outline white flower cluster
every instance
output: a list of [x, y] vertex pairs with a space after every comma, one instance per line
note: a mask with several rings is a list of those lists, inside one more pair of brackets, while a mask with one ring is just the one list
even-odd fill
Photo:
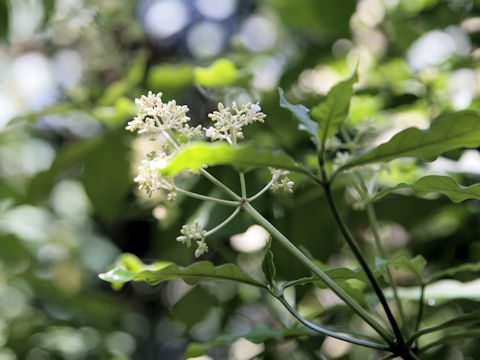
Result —
[[294, 182], [290, 180], [287, 176], [289, 172], [285, 170], [278, 169], [272, 168], [270, 167], [269, 169], [272, 174], [272, 183], [271, 188], [274, 192], [281, 188], [282, 189], [286, 192], [290, 192], [289, 193], [293, 192], [292, 187], [293, 189]]
[[206, 128], [206, 137], [209, 137], [212, 141], [219, 140], [225, 140], [231, 144], [236, 144], [236, 140], [244, 138], [243, 137], [242, 127], [257, 121], [263, 123], [266, 116], [265, 114], [261, 112], [261, 107], [257, 104], [248, 103], [239, 108], [234, 101], [232, 104], [231, 113], [230, 108], [226, 107], [221, 103], [218, 104], [218, 110], [208, 115], [215, 123], [213, 127]]
[[189, 140], [195, 136], [202, 136], [201, 125], [195, 127], [191, 127], [186, 123], [191, 120], [186, 114], [189, 110], [188, 106], [184, 105], [177, 105], [175, 99], [167, 103], [163, 103], [162, 98], [162, 93], [154, 94], [150, 91], [146, 96], [142, 95], [140, 99], [135, 99], [135, 104], [139, 107], [139, 111], [132, 121], [129, 122], [126, 129], [133, 132], [137, 130], [139, 134], [146, 134], [155, 138], [155, 134], [159, 132], [175, 130], [181, 135], [185, 137]]
[[197, 248], [195, 252], [195, 257], [199, 257], [208, 251], [208, 247], [205, 241], [206, 232], [197, 220], [193, 224], [189, 225], [187, 224], [182, 226], [181, 233], [182, 235], [177, 237], [177, 241], [182, 243], [189, 247], [191, 246], [191, 240], [197, 240]]
[[153, 152], [148, 155], [147, 160], [143, 160], [141, 165], [138, 169], [138, 174], [133, 181], [139, 184], [139, 189], [146, 191], [149, 196], [156, 190], [161, 188], [169, 191], [168, 198], [167, 196], [168, 201], [174, 201], [176, 197], [176, 190], [173, 178], [161, 175], [158, 170], [166, 166], [167, 160], [167, 155], [164, 153], [158, 154]]
[[347, 163], [352, 159], [352, 155], [350, 153], [346, 152], [337, 152], [336, 155], [335, 159], [333, 161], [333, 170], [335, 171], [339, 168]]

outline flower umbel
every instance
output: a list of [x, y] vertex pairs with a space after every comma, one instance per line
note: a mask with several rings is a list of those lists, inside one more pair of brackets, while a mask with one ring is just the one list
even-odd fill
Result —
[[293, 192], [293, 188], [294, 182], [290, 180], [287, 176], [289, 172], [285, 170], [270, 168], [269, 169], [272, 174], [272, 183], [271, 188], [274, 192], [279, 189], [282, 188], [285, 192], [289, 192], [289, 193]]
[[257, 104], [248, 103], [239, 108], [237, 104], [233, 101], [231, 109], [225, 106], [221, 103], [218, 104], [218, 110], [208, 115], [215, 123], [213, 127], [205, 128], [206, 136], [210, 138], [212, 141], [219, 140], [225, 140], [231, 144], [236, 144], [237, 139], [243, 139], [243, 133], [242, 128], [247, 125], [257, 121], [263, 123], [266, 116], [265, 114], [261, 112], [261, 107]]
[[201, 124], [196, 127], [191, 127], [187, 124], [191, 119], [186, 115], [189, 110], [188, 106], [184, 105], [177, 105], [175, 99], [165, 104], [162, 100], [162, 93], [154, 94], [150, 91], [147, 95], [135, 100], [136, 105], [139, 106], [139, 111], [132, 121], [129, 122], [126, 129], [133, 132], [137, 130], [139, 134], [146, 134], [155, 138], [156, 133], [174, 130], [189, 140], [195, 136], [201, 136]]
[[147, 155], [147, 160], [143, 160], [141, 165], [138, 169], [138, 174], [133, 181], [139, 184], [139, 189], [145, 191], [150, 196], [155, 191], [161, 188], [170, 191], [168, 198], [169, 201], [174, 201], [176, 194], [176, 188], [172, 177], [165, 176], [160, 174], [158, 170], [164, 167], [167, 161], [167, 156], [165, 153], [157, 154], [155, 151]]
[[190, 248], [192, 240], [198, 240], [197, 243], [198, 247], [195, 252], [195, 256], [198, 257], [204, 253], [208, 251], [208, 247], [205, 242], [205, 237], [207, 232], [206, 232], [197, 220], [193, 224], [189, 224], [183, 225], [181, 231], [182, 236], [178, 236], [176, 240], [184, 244]]

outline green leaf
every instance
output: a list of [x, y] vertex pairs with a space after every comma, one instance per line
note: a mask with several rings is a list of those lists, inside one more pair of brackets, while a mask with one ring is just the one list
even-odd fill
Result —
[[480, 199], [480, 184], [476, 184], [471, 186], [466, 187], [458, 184], [451, 178], [447, 176], [440, 176], [433, 175], [429, 176], [426, 176], [419, 179], [413, 184], [401, 183], [392, 187], [388, 187], [379, 192], [373, 199], [375, 201], [381, 198], [390, 192], [400, 189], [408, 188], [413, 190], [418, 196], [424, 196], [434, 192], [440, 193], [449, 197], [452, 201], [456, 203], [471, 199]]
[[195, 82], [202, 86], [209, 87], [226, 87], [231, 85], [235, 83], [239, 76], [238, 71], [234, 64], [229, 59], [222, 58], [214, 62], [208, 67], [204, 68], [200, 67], [196, 67], [194, 70], [194, 76]]
[[428, 283], [431, 283], [447, 277], [452, 277], [460, 273], [468, 272], [472, 272], [475, 273], [480, 272], [480, 262], [475, 262], [477, 263], [468, 263], [457, 266], [440, 271], [432, 275], [428, 281]]
[[422, 283], [422, 273], [424, 268], [426, 264], [426, 260], [420, 255], [416, 256], [415, 258], [411, 259], [404, 255], [399, 257], [391, 260], [376, 258], [376, 266], [378, 270], [384, 274], [386, 266], [390, 265], [398, 269], [402, 269], [411, 273]]
[[271, 250], [271, 238], [270, 238], [267, 244], [262, 262], [262, 270], [265, 276], [267, 283], [273, 286], [274, 284], [275, 275], [276, 271], [273, 259], [273, 254]]
[[341, 167], [337, 172], [350, 168], [371, 163], [382, 162], [387, 162], [398, 158], [407, 157], [414, 157], [429, 161], [435, 160], [438, 156], [447, 151], [459, 148], [474, 148], [480, 146], [480, 116], [472, 111], [466, 110], [437, 118], [431, 125], [429, 129], [423, 130], [416, 128], [409, 128], [393, 136], [389, 141], [362, 155], [353, 159]]
[[154, 89], [163, 89], [182, 88], [193, 83], [194, 73], [192, 66], [187, 63], [177, 64], [164, 64], [152, 66], [148, 75], [148, 87]]
[[174, 264], [159, 263], [148, 266], [147, 264], [139, 271], [130, 271], [118, 266], [110, 271], [99, 275], [100, 278], [106, 281], [114, 283], [119, 282], [138, 281], [143, 280], [149, 282], [152, 286], [164, 281], [175, 279], [181, 279], [191, 285], [203, 280], [225, 280], [243, 283], [262, 288], [266, 288], [265, 285], [257, 281], [233, 264], [226, 264], [216, 267], [211, 262], [201, 261], [186, 267], [180, 267]]
[[197, 170], [206, 165], [210, 166], [217, 165], [231, 165], [240, 170], [246, 170], [258, 167], [272, 167], [305, 173], [309, 173], [300, 166], [289, 156], [283, 152], [278, 150], [259, 149], [251, 144], [233, 147], [226, 143], [191, 142], [177, 152], [169, 161], [165, 168], [158, 170], [163, 174], [173, 176], [185, 170]]
[[216, 346], [229, 342], [232, 342], [240, 338], [244, 338], [256, 344], [259, 344], [269, 340], [275, 339], [280, 337], [289, 338], [294, 338], [304, 336], [321, 336], [303, 327], [298, 327], [279, 329], [273, 329], [261, 326], [263, 327], [255, 327], [243, 335], [221, 335], [209, 342], [205, 343], [191, 343], [188, 347], [183, 359], [188, 359], [194, 357], [198, 357], [207, 354], [209, 350]]
[[319, 125], [318, 130], [318, 137], [320, 141], [321, 148], [323, 148], [327, 139], [339, 131], [348, 115], [350, 104], [350, 100], [354, 93], [353, 86], [358, 79], [356, 71], [351, 77], [335, 85], [328, 93], [325, 101], [313, 108], [311, 112], [313, 119], [317, 121]]
[[283, 89], [278, 88], [280, 99], [280, 105], [281, 107], [291, 111], [295, 118], [299, 123], [299, 129], [306, 132], [310, 134], [313, 143], [319, 148], [320, 146], [320, 141], [318, 135], [318, 124], [310, 118], [309, 114], [310, 110], [302, 104], [293, 105], [286, 100]]

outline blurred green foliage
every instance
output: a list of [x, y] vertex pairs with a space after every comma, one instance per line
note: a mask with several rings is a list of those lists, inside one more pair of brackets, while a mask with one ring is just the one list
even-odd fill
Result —
[[[303, 104], [313, 109], [333, 86], [350, 75], [358, 65], [359, 84], [350, 106], [347, 129], [354, 136], [356, 126], [371, 117], [380, 136], [368, 139], [377, 144], [409, 126], [427, 128], [434, 117], [461, 109], [479, 110], [478, 89], [479, 78], [480, 2], [469, 0], [335, 0], [267, 0], [235, 1], [235, 12], [218, 22], [194, 9], [196, 1], [182, 1], [191, 12], [190, 23], [172, 36], [162, 40], [149, 33], [145, 21], [148, 1], [83, 0], [75, 2], [56, 0], [0, 0], [0, 311], [0, 359], [182, 359], [187, 353], [198, 356], [207, 353], [214, 359], [246, 359], [247, 348], [251, 358], [276, 359], [312, 359], [321, 356], [338, 359], [365, 359], [373, 356], [371, 350], [343, 346], [322, 337], [307, 338], [280, 305], [266, 299], [265, 294], [255, 288], [223, 282], [201, 283], [192, 287], [179, 280], [152, 287], [145, 283], [127, 284], [116, 292], [96, 275], [109, 269], [121, 252], [133, 253], [148, 264], [159, 261], [187, 266], [194, 261], [193, 254], [175, 241], [182, 224], [201, 215], [208, 226], [222, 220], [224, 209], [208, 206], [194, 199], [181, 197], [172, 205], [161, 192], [150, 199], [136, 190], [133, 178], [149, 139], [137, 139], [122, 128], [137, 111], [133, 100], [151, 90], [190, 107], [192, 122], [209, 127], [206, 115], [221, 101], [259, 101], [267, 117], [265, 125], [253, 125], [244, 136], [263, 147], [284, 149], [290, 156], [316, 166], [310, 131], [299, 132], [290, 112], [279, 106], [278, 86], [284, 89], [283, 104]], [[388, 239], [386, 246], [393, 257], [421, 254], [427, 261], [423, 279], [447, 267], [460, 266], [447, 276], [468, 287], [477, 278], [479, 266], [461, 264], [480, 262], [478, 235], [480, 206], [477, 199], [455, 204], [441, 196], [417, 197], [412, 194], [391, 193], [376, 204], [382, 234]], [[296, 184], [293, 196], [267, 194], [254, 205], [299, 247], [305, 247], [324, 266], [357, 268], [343, 244], [321, 192], [305, 178], [293, 175]], [[326, 291], [309, 282], [292, 290], [291, 298], [312, 321], [365, 330], [363, 323]], [[243, 233], [254, 222], [244, 214], [209, 239], [210, 252], [203, 257], [217, 266], [232, 262], [255, 279], [261, 279], [263, 251], [243, 252], [231, 246], [230, 235]], [[213, 22], [222, 28], [222, 50], [211, 56], [199, 57], [188, 47], [188, 33], [196, 21]], [[424, 325], [432, 325], [478, 308], [478, 297], [437, 301], [432, 294], [424, 311]], [[457, 183], [467, 186], [479, 182], [478, 150], [454, 154], [439, 168], [452, 174]], [[353, 209], [342, 185], [333, 189], [347, 220], [373, 263], [373, 242], [364, 213]], [[431, 171], [424, 162], [398, 162], [380, 180], [385, 186], [410, 183]], [[427, 351], [425, 359], [475, 358], [480, 350], [477, 340], [460, 340]], [[289, 280], [310, 274], [274, 241], [271, 245], [277, 279]], [[418, 279], [400, 264], [393, 275], [406, 290], [418, 290]], [[363, 281], [345, 281], [344, 287], [370, 305], [376, 305]], [[205, 179], [182, 178], [182, 187], [206, 194], [216, 191]], [[251, 171], [246, 174], [249, 191], [259, 190], [269, 178], [265, 171]], [[212, 170], [233, 188], [239, 188], [235, 174], [225, 165]], [[80, 79], [68, 82], [70, 71], [80, 62]], [[247, 345], [239, 339], [246, 333]], [[406, 309], [413, 315], [417, 306]]]

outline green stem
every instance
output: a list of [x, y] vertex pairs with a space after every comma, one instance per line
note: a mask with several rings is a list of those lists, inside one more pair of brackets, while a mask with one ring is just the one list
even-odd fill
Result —
[[327, 275], [320, 269], [304, 254], [287, 239], [283, 234], [248, 203], [247, 201], [242, 207], [247, 213], [268, 231], [275, 238], [298, 260], [303, 264], [316, 276], [321, 280], [341, 299], [349, 306], [364, 320], [390, 345], [395, 345], [391, 334], [384, 328], [369, 314], [349, 295], [340, 287]]
[[269, 189], [272, 185], [274, 181], [273, 178], [269, 183], [256, 194], [253, 196], [247, 199], [250, 203], [251, 202], [255, 200], [265, 193], [265, 192], [269, 190]]
[[204, 169], [200, 169], [200, 173], [203, 175], [210, 181], [214, 184], [221, 189], [233, 199], [238, 201], [242, 198], [239, 196], [224, 184], [219, 180], [217, 179], [207, 171]]
[[423, 282], [421, 285], [421, 289], [419, 301], [419, 306], [416, 320], [415, 327], [414, 331], [417, 332], [420, 326], [421, 321], [422, 321], [424, 306], [424, 302], [425, 286], [426, 286]]
[[210, 230], [205, 233], [205, 237], [207, 237], [219, 230], [229, 223], [230, 221], [234, 219], [236, 215], [240, 212], [241, 208], [241, 206], [238, 206], [232, 214], [221, 223], [214, 228]]
[[237, 206], [239, 205], [239, 201], [231, 201], [212, 197], [203, 195], [185, 190], [177, 187], [175, 187], [176, 192], [194, 198], [201, 200], [207, 201], [214, 202], [218, 204], [229, 206]]
[[239, 172], [240, 181], [241, 189], [241, 194], [242, 198], [247, 198], [246, 185], [245, 181], [245, 177], [244, 172]]
[[326, 197], [336, 221], [345, 240], [351, 249], [360, 264], [360, 265], [365, 272], [385, 312], [395, 334], [398, 344], [400, 348], [405, 348], [405, 345], [403, 337], [396, 321], [392, 313], [384, 295], [370, 268], [367, 263], [363, 254], [362, 253], [360, 248], [353, 237], [340, 214], [335, 202], [330, 188], [330, 184], [326, 182], [323, 185]]
[[478, 317], [471, 317], [471, 314], [466, 314], [453, 320], [448, 321], [431, 327], [425, 328], [417, 332], [410, 337], [407, 342], [407, 345], [411, 345], [415, 339], [427, 334], [441, 330], [445, 329], [474, 323], [478, 323], [479, 321]]
[[436, 346], [441, 345], [447, 342], [457, 340], [463, 340], [467, 338], [479, 338], [480, 336], [480, 330], [469, 330], [471, 331], [461, 332], [454, 334], [448, 335], [438, 340], [428, 344], [419, 349], [419, 353], [422, 353]]
[[341, 340], [354, 344], [362, 346], [379, 350], [384, 350], [386, 351], [390, 349], [389, 345], [380, 344], [367, 341], [359, 339], [352, 338], [332, 331], [317, 325], [309, 321], [304, 318], [287, 302], [283, 296], [276, 296], [274, 295], [295, 318], [304, 325], [316, 332], [328, 336]]
[[[374, 237], [377, 249], [380, 255], [384, 259], [388, 258], [386, 252], [382, 244], [378, 228], [378, 224], [374, 207], [372, 203], [368, 201], [367, 206], [367, 213], [370, 224], [371, 229]], [[391, 285], [396, 303], [402, 320], [403, 325], [405, 328], [408, 324], [401, 301], [399, 297], [397, 288], [389, 266], [387, 264], [386, 269], [386, 273], [388, 280]]]

